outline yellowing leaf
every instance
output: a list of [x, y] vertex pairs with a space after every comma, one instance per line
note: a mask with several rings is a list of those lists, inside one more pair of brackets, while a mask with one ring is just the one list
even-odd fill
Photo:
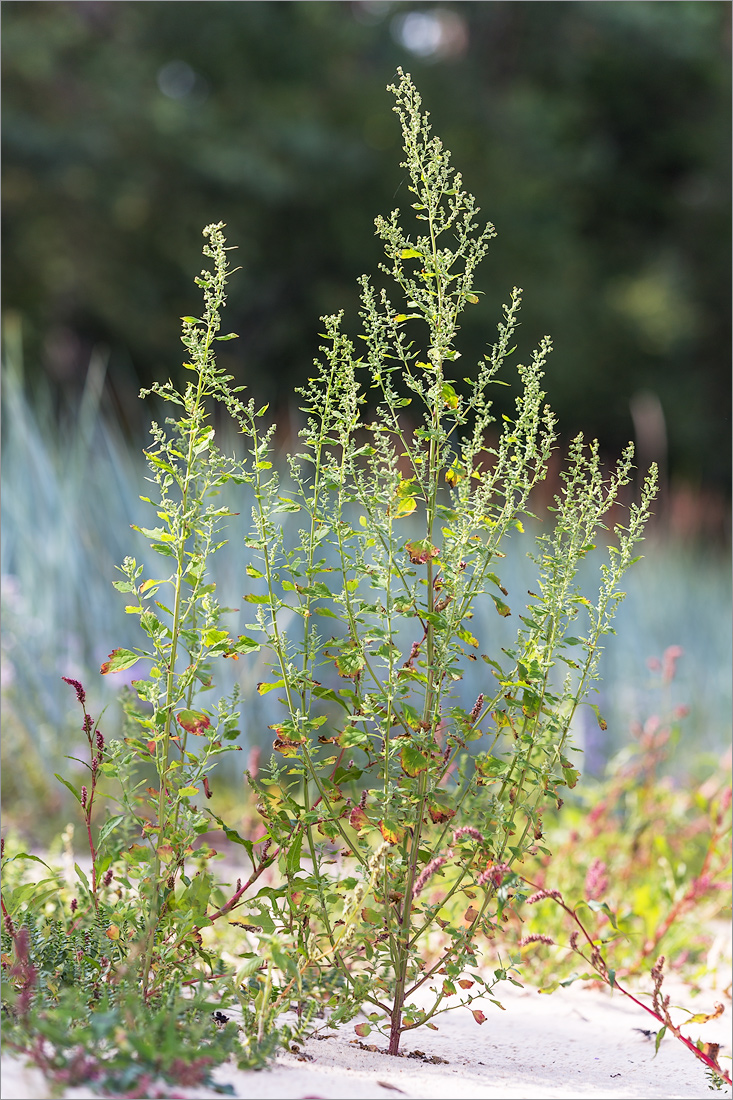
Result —
[[404, 829], [400, 828], [395, 822], [385, 818], [379, 822], [379, 827], [383, 837], [390, 845], [396, 844], [401, 840], [404, 835]]
[[511, 611], [507, 604], [497, 597], [492, 594], [490, 594], [495, 604], [497, 612], [503, 617], [507, 617], [511, 615]]
[[263, 695], [274, 689], [284, 686], [284, 680], [280, 680], [272, 683], [267, 683], [261, 682], [257, 684], [257, 688], [258, 694]]
[[446, 407], [450, 409], [456, 409], [459, 403], [459, 399], [455, 390], [451, 384], [445, 381], [442, 385], [441, 390], [443, 402]]
[[411, 514], [416, 510], [417, 504], [415, 499], [411, 497], [406, 497], [399, 500], [396, 505], [393, 512], [393, 518], [398, 519], [403, 518]]
[[408, 776], [414, 777], [427, 769], [428, 763], [427, 759], [419, 749], [408, 741], [403, 746], [400, 753], [400, 761], [403, 769]]

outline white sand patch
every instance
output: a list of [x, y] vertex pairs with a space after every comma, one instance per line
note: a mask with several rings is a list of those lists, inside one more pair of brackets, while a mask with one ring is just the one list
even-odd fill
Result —
[[[546, 996], [528, 988], [501, 987], [499, 997], [507, 1007], [503, 1012], [489, 1001], [473, 1003], [484, 1010], [488, 1020], [479, 1026], [466, 1008], [438, 1018], [439, 1032], [420, 1029], [403, 1037], [403, 1053], [421, 1051], [435, 1063], [418, 1058], [387, 1056], [385, 1039], [374, 1032], [364, 1041], [358, 1040], [350, 1023], [329, 1039], [310, 1039], [299, 1044], [300, 1052], [283, 1052], [267, 1070], [243, 1072], [228, 1064], [215, 1070], [215, 1080], [233, 1085], [237, 1097], [249, 1100], [367, 1100], [405, 1096], [418, 1100], [525, 1100], [605, 1098], [654, 1098], [694, 1100], [713, 1097], [702, 1064], [672, 1036], [666, 1035], [655, 1059], [654, 1042], [635, 1029], [657, 1030], [654, 1019], [619, 993], [584, 989], [577, 985]], [[52, 1095], [40, 1072], [25, 1068], [19, 1058], [3, 1057], [1, 1100], [42, 1100]], [[691, 1038], [723, 1043], [721, 1065], [730, 1067], [730, 1002], [726, 998], [726, 1013], [716, 1021], [683, 1029]], [[211, 1090], [170, 1087], [169, 1093], [198, 1100], [217, 1097]], [[100, 1094], [79, 1087], [62, 1094], [70, 1100], [86, 1100]], [[706, 993], [696, 1010], [710, 1009], [722, 995]], [[364, 1046], [378, 1045], [380, 1051], [364, 1050]], [[727, 1088], [718, 1096], [731, 1096]]]

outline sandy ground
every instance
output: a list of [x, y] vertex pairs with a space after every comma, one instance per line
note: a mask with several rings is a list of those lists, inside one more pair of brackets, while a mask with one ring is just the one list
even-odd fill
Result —
[[[249, 1100], [358, 1100], [404, 1096], [424, 1100], [490, 1100], [525, 1100], [600, 1098], [701, 1098], [713, 1096], [703, 1066], [676, 1040], [667, 1034], [654, 1058], [654, 1041], [635, 1029], [656, 1029], [655, 1020], [622, 995], [573, 986], [550, 995], [504, 986], [498, 994], [507, 1010], [475, 1002], [486, 1013], [487, 1021], [478, 1026], [468, 1009], [458, 1009], [438, 1019], [439, 1031], [417, 1030], [403, 1038], [404, 1055], [419, 1051], [423, 1056], [393, 1058], [385, 1054], [386, 1040], [374, 1032], [364, 1041], [357, 1039], [351, 1023], [328, 1039], [311, 1039], [299, 1044], [301, 1050], [281, 1053], [269, 1070], [244, 1072], [227, 1065], [215, 1071], [216, 1081], [233, 1085], [237, 1097]], [[11, 1057], [2, 1058], [2, 1100], [35, 1100], [52, 1096], [41, 1074]], [[713, 990], [689, 1005], [696, 1011], [711, 1010], [715, 1001], [724, 1001], [727, 1010], [719, 1020], [685, 1029], [691, 1038], [723, 1043], [721, 1065], [730, 1067], [730, 999]], [[171, 1088], [172, 1095], [203, 1100], [219, 1095], [211, 1090]], [[99, 1095], [83, 1087], [65, 1092], [64, 1097], [85, 1100]], [[728, 1088], [717, 1095], [731, 1096]]]

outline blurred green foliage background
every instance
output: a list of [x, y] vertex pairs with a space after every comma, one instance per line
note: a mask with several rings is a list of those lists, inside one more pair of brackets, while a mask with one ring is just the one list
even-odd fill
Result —
[[232, 282], [227, 324], [242, 336], [221, 355], [233, 375], [284, 414], [318, 347], [318, 316], [343, 308], [356, 318], [356, 278], [380, 260], [372, 218], [407, 202], [396, 121], [385, 89], [400, 64], [411, 71], [464, 180], [500, 232], [478, 281], [486, 296], [465, 320], [463, 351], [467, 374], [493, 337], [495, 318], [513, 283], [526, 289], [522, 351], [547, 331], [556, 341], [547, 388], [565, 434], [596, 434], [610, 453], [635, 435], [644, 461], [668, 455], [671, 483], [692, 486], [685, 505], [708, 532], [721, 530], [720, 514], [700, 491], [727, 494], [729, 484], [730, 178], [730, 5], [716, 0], [636, 2], [322, 2], [138, 2], [101, 0], [3, 3], [3, 303], [22, 319], [27, 387], [46, 375], [58, 406], [78, 404], [94, 347], [109, 348], [108, 394], [127, 433], [139, 441], [148, 417], [135, 399], [140, 384], [179, 372], [178, 316], [191, 312], [203, 224], [222, 219], [243, 269]]

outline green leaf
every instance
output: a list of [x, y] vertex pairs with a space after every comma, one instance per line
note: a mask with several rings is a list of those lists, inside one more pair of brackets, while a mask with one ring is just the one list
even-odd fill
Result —
[[655, 1042], [655, 1052], [654, 1057], [656, 1057], [660, 1047], [663, 1038], [666, 1032], [666, 1025], [661, 1028], [657, 1034]]
[[210, 629], [204, 634], [203, 643], [208, 647], [214, 646], [229, 638], [229, 633], [225, 630]]
[[366, 744], [369, 739], [367, 733], [353, 725], [348, 725], [338, 737], [338, 743], [341, 748], [353, 748], [360, 747]]
[[[42, 864], [46, 868], [53, 873], [55, 873], [51, 867], [42, 859], [36, 855], [24, 852], [20, 852], [6, 860], [5, 862], [8, 863], [18, 860], [28, 860]], [[66, 782], [62, 778], [60, 782]], [[61, 778], [56, 774], [56, 778]], [[74, 794], [73, 788], [70, 788]]]
[[287, 852], [286, 865], [286, 874], [289, 876], [295, 876], [301, 869], [301, 855], [303, 836], [302, 832], [298, 832], [292, 840]]
[[349, 678], [356, 678], [364, 666], [365, 662], [360, 649], [356, 648], [351, 648], [342, 651], [335, 659], [337, 669], [341, 676]]
[[423, 259], [423, 253], [413, 248], [403, 248], [400, 253], [400, 258], [405, 259], [412, 258]]
[[200, 793], [198, 788], [194, 786], [185, 786], [187, 787], [180, 788], [177, 793], [183, 797], [189, 797], [198, 795]]
[[214, 337], [218, 341], [228, 341], [239, 337], [237, 333], [230, 333], [225, 335]]
[[253, 843], [245, 839], [234, 829], [227, 826], [221, 818], [216, 815], [210, 814], [220, 826], [226, 837], [230, 842], [238, 844], [245, 848], [251, 859], [253, 851]]
[[81, 868], [78, 863], [75, 863], [74, 866], [77, 875], [86, 888], [89, 889], [89, 884], [87, 876]]
[[107, 838], [115, 829], [118, 825], [126, 819], [124, 815], [110, 817], [100, 829], [97, 841], [97, 848], [100, 848], [103, 843]]
[[57, 773], [54, 773], [55, 777], [71, 792], [79, 803], [81, 803], [80, 795], [72, 785], [72, 784], [65, 779]]
[[249, 637], [242, 635], [238, 637], [236, 643], [227, 650], [227, 655], [233, 653], [240, 653], [242, 654], [259, 651], [260, 647], [260, 643]]
[[100, 672], [103, 675], [123, 671], [131, 667], [140, 659], [139, 655], [130, 650], [119, 648], [112, 651], [108, 656], [108, 660], [101, 665]]

